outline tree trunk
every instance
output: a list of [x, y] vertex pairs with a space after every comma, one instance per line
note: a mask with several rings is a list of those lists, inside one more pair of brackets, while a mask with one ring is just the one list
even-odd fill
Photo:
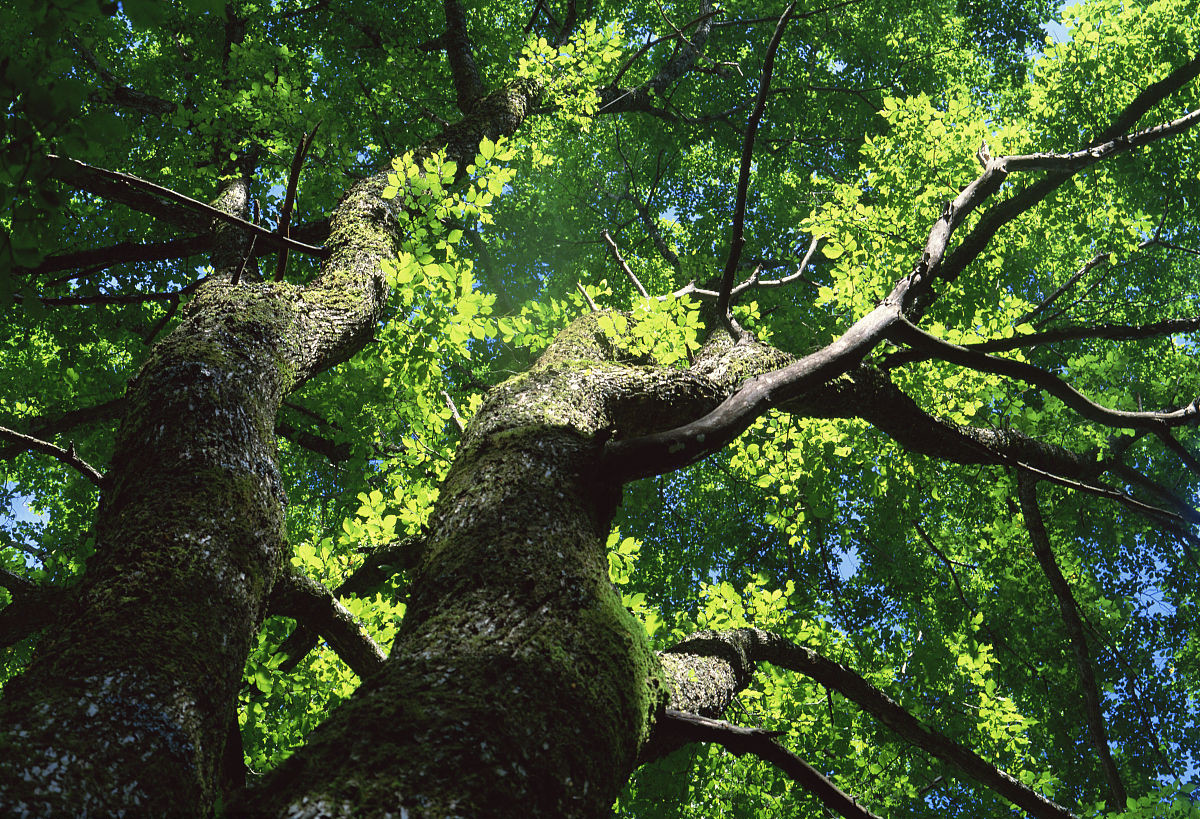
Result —
[[587, 316], [564, 332], [531, 371], [496, 388], [471, 422], [436, 506], [403, 624], [384, 669], [368, 681], [240, 809], [249, 813], [286, 816], [381, 816], [407, 809], [409, 816], [584, 817], [606, 815], [630, 772], [667, 693], [640, 624], [626, 611], [608, 579], [605, 543], [619, 488], [601, 484], [596, 468], [607, 431], [615, 422], [610, 410], [640, 375], [631, 369], [603, 363], [608, 354], [594, 318]]

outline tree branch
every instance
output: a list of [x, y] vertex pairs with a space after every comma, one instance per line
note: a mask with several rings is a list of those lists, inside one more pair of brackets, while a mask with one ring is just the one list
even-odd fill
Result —
[[[1171, 319], [1139, 325], [1102, 324], [1066, 327], [1035, 333], [1015, 334], [1011, 337], [990, 339], [982, 342], [960, 345], [963, 349], [978, 353], [996, 353], [1029, 348], [1066, 341], [1089, 339], [1136, 340], [1200, 331], [1200, 317], [1193, 318]], [[890, 354], [883, 360], [882, 369], [889, 370], [911, 362], [927, 360], [936, 356], [913, 348]]]
[[85, 268], [87, 273], [94, 273], [115, 265], [142, 262], [162, 261], [202, 254], [210, 249], [211, 237], [201, 235], [178, 239], [146, 243], [120, 243], [111, 246], [48, 256], [35, 268], [27, 269], [32, 275], [41, 276], [60, 271]]
[[744, 136], [738, 181], [736, 190], [729, 251], [724, 268], [716, 308], [718, 318], [735, 338], [741, 338], [741, 332], [732, 318], [730, 301], [734, 278], [745, 242], [744, 229], [750, 172], [755, 141], [765, 106], [774, 66], [775, 55], [795, 5], [793, 1], [787, 7], [780, 18], [766, 51], [755, 106], [749, 118]]
[[474, 57], [467, 28], [465, 10], [459, 0], [444, 0], [443, 4], [447, 27], [440, 43], [446, 52], [456, 92], [457, 104], [461, 112], [465, 114], [469, 113], [477, 101], [483, 96], [484, 90], [482, 79]]
[[878, 819], [878, 817], [860, 805], [815, 768], [774, 740], [784, 732], [744, 727], [667, 707], [656, 722], [650, 744], [662, 746], [665, 751], [693, 742], [709, 742], [719, 744], [735, 756], [751, 754], [772, 763], [800, 786], [818, 798], [825, 807], [848, 819]]
[[622, 256], [617, 245], [607, 230], [602, 230], [601, 235], [621, 269], [634, 285], [640, 295], [644, 298], [649, 298], [649, 294]]
[[[44, 439], [63, 433], [81, 425], [106, 421], [116, 418], [124, 411], [125, 405], [124, 396], [91, 406], [70, 410], [57, 415], [48, 415], [21, 419], [21, 425], [25, 427], [25, 434], [35, 439]], [[26, 451], [29, 447], [20, 442], [11, 446], [0, 448], [0, 460], [5, 460]]]
[[[334, 598], [353, 596], [366, 596], [385, 583], [399, 571], [410, 568], [416, 564], [424, 541], [421, 535], [401, 538], [371, 552], [356, 570], [331, 593]], [[303, 622], [298, 622], [298, 626], [280, 646], [275, 653], [285, 657], [279, 668], [286, 673], [292, 671], [318, 642], [318, 635]]]
[[726, 632], [699, 632], [671, 649], [669, 653], [715, 657], [742, 669], [736, 673], [739, 678], [747, 678], [756, 662], [768, 662], [778, 667], [802, 673], [828, 688], [837, 691], [875, 717], [896, 734], [1008, 800], [1038, 819], [1077, 819], [1071, 813], [984, 760], [971, 750], [926, 726], [888, 696], [855, 672], [777, 634], [753, 628], [744, 628]]
[[25, 450], [31, 450], [47, 454], [75, 469], [97, 487], [104, 489], [104, 476], [97, 470], [77, 455], [72, 443], [67, 450], [43, 440], [0, 426], [0, 438], [9, 440], [19, 445]]
[[207, 232], [213, 219], [225, 222], [256, 236], [272, 249], [289, 248], [296, 251], [321, 258], [329, 256], [329, 250], [280, 236], [273, 232], [185, 195], [131, 175], [92, 166], [72, 159], [51, 155], [48, 157], [54, 177], [72, 186], [122, 203], [158, 218], [163, 218], [199, 232]]
[[1158, 431], [1191, 423], [1200, 416], [1200, 399], [1178, 410], [1153, 412], [1134, 412], [1110, 409], [1095, 403], [1053, 374], [1029, 364], [980, 353], [947, 342], [917, 327], [904, 318], [893, 325], [889, 335], [893, 340], [911, 345], [933, 357], [978, 371], [990, 373], [1020, 380], [1035, 386], [1054, 396], [1088, 420], [1111, 427], [1142, 429], [1150, 431]]
[[1030, 535], [1035, 555], [1058, 601], [1062, 619], [1075, 655], [1089, 733], [1094, 750], [1098, 754], [1115, 806], [1126, 805], [1126, 790], [1110, 749], [1101, 709], [1101, 701], [1078, 607], [1067, 582], [1057, 564], [1043, 522], [1036, 495], [1036, 480], [1027, 473], [1018, 473], [1018, 496], [1026, 527]]
[[1018, 319], [1015, 324], [1020, 325], [1031, 321], [1050, 306], [1085, 275], [1097, 266], [1111, 261], [1112, 253], [1101, 253], [1096, 255], [1037, 305]]
[[[316, 133], [321, 124], [320, 120], [301, 140], [295, 151], [290, 169], [285, 196], [278, 219], [276, 233], [283, 239], [289, 238], [290, 220], [297, 192], [299, 175], [306, 157]], [[282, 281], [287, 266], [288, 250], [285, 246], [279, 250], [275, 276], [275, 281]], [[253, 244], [246, 258], [253, 253]]]
[[282, 576], [271, 593], [268, 610], [273, 614], [289, 617], [319, 633], [347, 665], [363, 680], [379, 671], [386, 659], [386, 655], [354, 617], [327, 588], [292, 568]]

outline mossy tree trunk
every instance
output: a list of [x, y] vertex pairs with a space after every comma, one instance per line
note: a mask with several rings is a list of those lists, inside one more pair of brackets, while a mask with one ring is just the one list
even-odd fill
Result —
[[[126, 407], [96, 518], [96, 547], [73, 601], [47, 631], [28, 670], [6, 685], [0, 705], [0, 814], [15, 816], [153, 814], [203, 815], [211, 811], [217, 792], [218, 768], [250, 643], [264, 615], [268, 597], [288, 558], [283, 532], [284, 498], [276, 459], [275, 419], [283, 397], [311, 377], [352, 356], [373, 336], [388, 294], [381, 263], [396, 259], [404, 214], [380, 195], [388, 181], [386, 170], [353, 186], [332, 216], [327, 258], [317, 278], [304, 288], [285, 283], [231, 283], [233, 276], [214, 277], [199, 288], [176, 329], [156, 346], [128, 388]], [[525, 82], [502, 89], [479, 103], [474, 115], [447, 129], [422, 150], [445, 148], [465, 167], [483, 135], [493, 139], [517, 129], [539, 89]]]

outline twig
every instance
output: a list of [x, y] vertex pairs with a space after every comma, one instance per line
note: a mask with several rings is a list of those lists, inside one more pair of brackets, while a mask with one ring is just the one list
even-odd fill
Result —
[[637, 290], [643, 298], [649, 298], [649, 294], [629, 266], [622, 256], [617, 245], [607, 230], [603, 230], [601, 235], [608, 246], [613, 256], [625, 274], [631, 281]]

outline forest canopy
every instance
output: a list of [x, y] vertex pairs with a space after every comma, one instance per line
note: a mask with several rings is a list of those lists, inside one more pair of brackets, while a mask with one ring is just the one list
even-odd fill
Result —
[[670, 817], [1200, 817], [1200, 435], [1200, 126], [1200, 9], [1195, 1], [835, 0], [805, 3], [554, 0], [388, 4], [361, 0], [13, 0], [0, 5], [0, 493], [0, 814], [11, 815]]

